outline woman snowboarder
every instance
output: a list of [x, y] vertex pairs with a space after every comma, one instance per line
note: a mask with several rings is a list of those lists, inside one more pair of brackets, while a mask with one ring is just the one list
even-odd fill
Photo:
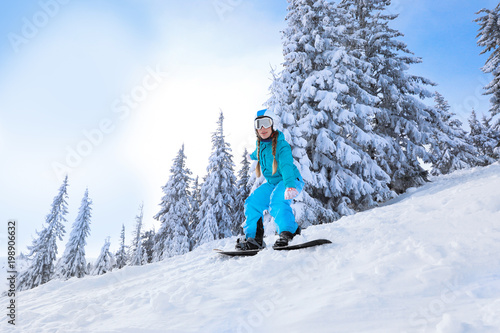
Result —
[[245, 212], [246, 220], [243, 226], [245, 236], [244, 240], [237, 239], [236, 249], [242, 250], [261, 249], [265, 247], [263, 221], [263, 212], [268, 209], [276, 224], [279, 238], [273, 246], [278, 247], [286, 246], [295, 235], [300, 234], [300, 228], [296, 222], [291, 206], [292, 201], [301, 191], [304, 185], [300, 172], [294, 164], [291, 148], [285, 139], [284, 134], [275, 128], [276, 116], [270, 111], [265, 109], [257, 112], [254, 123], [257, 137], [256, 150], [249, 156], [253, 160], [257, 160], [256, 174], [258, 178], [263, 174], [266, 181], [251, 194], [245, 202]]

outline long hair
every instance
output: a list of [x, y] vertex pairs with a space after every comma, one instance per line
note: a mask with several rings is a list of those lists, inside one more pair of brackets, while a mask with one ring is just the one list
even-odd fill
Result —
[[[278, 133], [277, 131], [273, 131], [272, 135], [271, 133], [272, 143], [273, 165], [272, 172], [273, 170], [273, 175], [275, 174], [278, 168], [278, 164], [276, 158], [276, 149], [277, 145]], [[255, 170], [257, 178], [261, 177], [262, 173], [261, 174], [260, 155], [260, 149], [261, 139], [256, 130], [257, 138], [257, 153], [258, 163]]]

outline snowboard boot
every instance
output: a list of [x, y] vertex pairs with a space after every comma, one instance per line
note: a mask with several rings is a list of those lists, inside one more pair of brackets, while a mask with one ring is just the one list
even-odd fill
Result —
[[255, 238], [248, 238], [242, 239], [238, 238], [235, 247], [236, 250], [243, 250], [241, 251], [250, 250], [259, 250], [265, 248], [266, 246], [265, 242], [263, 241], [264, 233], [262, 218], [260, 218], [257, 223], [257, 227], [256, 234]]
[[260, 250], [264, 248], [265, 248], [265, 244], [263, 241], [260, 243], [254, 238], [240, 239], [239, 237], [235, 246], [235, 249], [240, 251], [255, 250]]
[[291, 232], [285, 231], [281, 232], [279, 237], [276, 241], [273, 247], [281, 247], [288, 246], [289, 242], [292, 240], [295, 235], [300, 235], [301, 233], [301, 228], [299, 225], [297, 229], [293, 235]]

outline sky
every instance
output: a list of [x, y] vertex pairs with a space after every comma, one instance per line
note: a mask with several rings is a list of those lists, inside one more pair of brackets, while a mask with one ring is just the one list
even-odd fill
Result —
[[[188, 168], [201, 179], [205, 175], [211, 150], [211, 139], [221, 109], [224, 114], [224, 134], [232, 149], [237, 173], [245, 148], [252, 151], [255, 145], [253, 117], [268, 99], [272, 68], [279, 69], [283, 61], [280, 31], [284, 28], [287, 0], [105, 0], [27, 0], [0, 2], [0, 199], [1, 243], [5, 243], [8, 219], [17, 219], [18, 252], [26, 250], [41, 229], [65, 174], [69, 175], [67, 236], [76, 217], [86, 187], [93, 202], [91, 229], [86, 250], [89, 257], [97, 257], [105, 239], [110, 235], [112, 251], [118, 249], [121, 226], [125, 224], [127, 244], [131, 239], [139, 206], [144, 202], [144, 226], [146, 230], [160, 225], [152, 217], [158, 212], [164, 186], [169, 178], [172, 161], [184, 144]], [[411, 73], [429, 78], [438, 85], [429, 89], [440, 91], [464, 124], [473, 108], [480, 114], [489, 112], [489, 98], [481, 94], [490, 77], [480, 70], [487, 58], [476, 44], [477, 24], [473, 22], [479, 9], [496, 7], [496, 1], [440, 0], [394, 0], [390, 11], [400, 16], [391, 25], [405, 35], [401, 38], [423, 62], [410, 68]], [[60, 255], [64, 250], [66, 239], [58, 243]]]

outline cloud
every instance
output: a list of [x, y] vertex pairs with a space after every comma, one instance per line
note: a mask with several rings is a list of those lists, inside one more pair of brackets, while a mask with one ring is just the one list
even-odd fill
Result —
[[[135, 40], [128, 37], [128, 30], [121, 21], [110, 15], [97, 13], [79, 8], [66, 8], [64, 13], [59, 13], [60, 17], [49, 26], [16, 57], [9, 60], [10, 64], [9, 69], [2, 77], [1, 101], [2, 112], [8, 112], [7, 120], [12, 122], [13, 127], [21, 128], [29, 132], [30, 127], [36, 131], [42, 130], [63, 131], [66, 127], [69, 132], [78, 132], [104, 113], [108, 112], [111, 101], [127, 86], [135, 69], [143, 51], [134, 49]], [[47, 133], [35, 132], [42, 135]]]

